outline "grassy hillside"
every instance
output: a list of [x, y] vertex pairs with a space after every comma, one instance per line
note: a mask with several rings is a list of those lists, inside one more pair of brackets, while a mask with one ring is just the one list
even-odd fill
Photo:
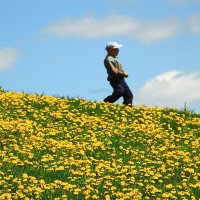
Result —
[[48, 96], [32, 95], [21, 93], [6, 92], [1, 89], [0, 94], [0, 199], [64, 199], [80, 200], [85, 199], [151, 199], [199, 199], [200, 195], [199, 170], [200, 159], [199, 155], [200, 133], [200, 115], [193, 113], [170, 109], [139, 107], [132, 108], [121, 105], [112, 105], [101, 103], [89, 102], [83, 99], [71, 99]]

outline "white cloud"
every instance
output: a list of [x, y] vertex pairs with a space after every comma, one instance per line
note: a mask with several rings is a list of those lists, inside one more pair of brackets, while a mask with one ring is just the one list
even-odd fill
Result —
[[71, 18], [67, 17], [63, 19], [50, 24], [43, 30], [43, 34], [63, 38], [71, 37], [82, 38], [86, 38], [90, 39], [93, 38], [114, 37], [119, 36], [128, 37], [140, 41], [144, 43], [153, 43], [168, 39], [176, 36], [180, 34], [185, 34], [200, 35], [200, 14], [197, 13], [182, 19], [174, 16], [170, 16], [163, 19], [146, 20], [142, 20], [132, 17], [128, 16], [116, 15], [111, 15], [99, 18], [91, 17], [79, 18]]
[[62, 20], [49, 25], [44, 31], [47, 33], [49, 33], [59, 37], [66, 37], [71, 36], [91, 38], [97, 38], [106, 36], [121, 35], [126, 34], [136, 29], [138, 25], [136, 21], [131, 18], [123, 16], [109, 16], [101, 18], [96, 18], [88, 17], [81, 19], [66, 18]]
[[194, 14], [189, 18], [188, 22], [188, 26], [191, 33], [195, 35], [200, 35], [200, 14]]
[[144, 103], [148, 105], [155, 106], [172, 106], [180, 108], [184, 106], [185, 103], [190, 106], [194, 106], [196, 103], [200, 101], [200, 89], [199, 91], [200, 83], [200, 72], [191, 72], [191, 73], [175, 71], [170, 71], [163, 74], [157, 76], [151, 80], [147, 81], [143, 87], [139, 89], [139, 90], [136, 95], [138, 97], [136, 97], [139, 103]]
[[5, 70], [9, 69], [13, 67], [15, 63], [18, 58], [19, 54], [17, 50], [13, 48], [0, 48], [0, 70]]
[[180, 21], [176, 17], [171, 17], [161, 20], [142, 21], [131, 17], [116, 15], [112, 15], [100, 18], [88, 17], [82, 19], [66, 18], [51, 24], [46, 27], [43, 31], [45, 34], [49, 34], [58, 37], [68, 37], [91, 38], [98, 38], [114, 36], [127, 36], [138, 40], [146, 43], [150, 43], [166, 39], [172, 37], [178, 33], [181, 27]]
[[140, 25], [136, 31], [134, 32], [133, 33], [133, 37], [134, 37], [143, 42], [147, 43], [151, 43], [167, 39], [176, 35], [180, 32], [182, 23], [175, 17], [170, 17], [164, 20], [154, 20], [141, 22], [139, 23]]

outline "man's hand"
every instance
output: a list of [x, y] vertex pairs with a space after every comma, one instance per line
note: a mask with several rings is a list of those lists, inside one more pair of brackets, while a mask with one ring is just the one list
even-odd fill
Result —
[[125, 79], [126, 78], [130, 75], [129, 74], [125, 72], [124, 75]]

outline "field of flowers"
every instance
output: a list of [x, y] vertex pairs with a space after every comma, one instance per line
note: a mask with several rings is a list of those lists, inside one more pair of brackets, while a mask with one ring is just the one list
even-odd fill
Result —
[[6, 92], [0, 88], [0, 199], [45, 199], [64, 199], [76, 200], [87, 199], [128, 199], [138, 200], [143, 199], [179, 199], [200, 199], [200, 184], [199, 180], [200, 174], [200, 158], [199, 154], [200, 142], [200, 115], [186, 111], [182, 111], [174, 109], [150, 108], [143, 106], [133, 108], [99, 102], [89, 102], [83, 99], [74, 99], [22, 93]]

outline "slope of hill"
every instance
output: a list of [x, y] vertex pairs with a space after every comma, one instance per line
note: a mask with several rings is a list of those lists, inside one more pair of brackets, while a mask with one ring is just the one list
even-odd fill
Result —
[[89, 102], [83, 99], [77, 99], [61, 98], [49, 96], [33, 95], [22, 93], [6, 92], [1, 89], [0, 96], [0, 199], [75, 199], [79, 200], [84, 199], [177, 199], [199, 199], [200, 195], [199, 170], [200, 159], [199, 155], [200, 115], [185, 111], [185, 112], [174, 109], [150, 108], [144, 106], [131, 108], [112, 104]]

